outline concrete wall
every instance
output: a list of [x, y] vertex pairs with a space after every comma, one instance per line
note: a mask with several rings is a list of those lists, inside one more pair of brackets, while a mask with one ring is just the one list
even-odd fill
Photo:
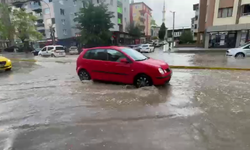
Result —
[[236, 0], [220, 0], [219, 7], [220, 8], [224, 8], [233, 7], [234, 5], [234, 1]]

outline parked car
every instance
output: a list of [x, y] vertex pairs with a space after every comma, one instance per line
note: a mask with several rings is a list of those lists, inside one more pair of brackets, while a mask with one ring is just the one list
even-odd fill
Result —
[[17, 46], [11, 46], [9, 47], [4, 49], [5, 52], [16, 52], [20, 51], [21, 48]]
[[171, 80], [172, 72], [168, 64], [163, 61], [150, 58], [130, 48], [124, 47], [120, 47], [113, 46], [109, 47], [99, 47], [88, 49], [84, 49], [82, 53], [79, 56], [77, 60], [77, 68], [76, 70], [81, 81], [86, 80], [99, 80], [115, 82], [119, 82], [127, 84], [133, 84], [138, 87], [141, 87], [155, 85], [163, 85]]
[[140, 52], [148, 52], [146, 53], [154, 52], [155, 48], [152, 44], [141, 44], [140, 47]]
[[8, 71], [12, 69], [12, 65], [11, 60], [5, 57], [1, 56], [0, 57], [0, 70], [3, 70]]
[[138, 45], [130, 45], [129, 47], [139, 52], [140, 52], [141, 48], [139, 43]]
[[250, 43], [246, 43], [246, 44], [237, 48], [232, 48], [228, 50], [227, 49], [226, 55], [228, 56], [232, 56], [238, 58], [243, 58], [247, 56], [250, 56]]
[[38, 55], [44, 56], [59, 57], [65, 57], [66, 55], [65, 51], [63, 46], [59, 45], [48, 45], [50, 46], [46, 46], [39, 51]]
[[36, 56], [37, 56], [41, 49], [42, 48], [37, 48], [33, 51], [32, 51], [35, 57]]
[[72, 55], [79, 54], [78, 48], [75, 46], [71, 46], [69, 49], [69, 54]]

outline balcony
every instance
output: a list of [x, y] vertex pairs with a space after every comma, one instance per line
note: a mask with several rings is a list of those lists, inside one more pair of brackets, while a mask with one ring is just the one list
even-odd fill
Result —
[[38, 23], [37, 22], [36, 27], [38, 31], [41, 30], [45, 30], [44, 23]]
[[123, 13], [122, 7], [117, 7], [117, 12], [121, 14]]
[[123, 5], [122, 1], [121, 0], [117, 0], [117, 5], [118, 7], [122, 7]]
[[34, 14], [34, 15], [37, 19], [38, 20], [43, 20], [43, 15], [41, 14]]
[[239, 23], [241, 24], [245, 24], [250, 23], [250, 5], [249, 4], [245, 4], [241, 6], [242, 13], [240, 18], [239, 19]]
[[145, 17], [143, 16], [139, 16], [139, 20], [144, 24], [145, 20]]
[[42, 7], [40, 3], [36, 2], [31, 2], [31, 3], [30, 7], [33, 11], [42, 10]]
[[250, 0], [242, 0], [241, 5], [243, 5], [250, 4]]

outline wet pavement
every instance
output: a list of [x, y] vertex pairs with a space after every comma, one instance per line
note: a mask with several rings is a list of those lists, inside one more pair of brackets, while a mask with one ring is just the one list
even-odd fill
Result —
[[[148, 150], [244, 150], [250, 149], [249, 141], [250, 137], [250, 94], [249, 90], [250, 72], [244, 71], [193, 70], [174, 70], [174, 74], [170, 84], [162, 87], [151, 87], [136, 89], [132, 86], [98, 82], [80, 82], [75, 71], [75, 56], [68, 56], [64, 58], [35, 58], [39, 62], [14, 62], [13, 72], [0, 72], [0, 149], [9, 150], [79, 150], [87, 149], [94, 150], [137, 150], [141, 149]], [[238, 60], [231, 58], [227, 58], [222, 54], [188, 54], [162, 53], [158, 51], [147, 55], [167, 61], [170, 65], [194, 65], [247, 67], [250, 59]]]

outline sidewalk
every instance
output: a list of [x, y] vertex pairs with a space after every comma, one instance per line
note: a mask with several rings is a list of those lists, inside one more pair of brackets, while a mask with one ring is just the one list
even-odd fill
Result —
[[185, 47], [181, 48], [174, 48], [172, 51], [172, 52], [177, 53], [200, 53], [205, 52], [203, 53], [212, 52], [221, 52], [219, 53], [225, 52], [229, 49], [225, 48], [211, 48], [205, 49], [207, 48], [192, 47]]

